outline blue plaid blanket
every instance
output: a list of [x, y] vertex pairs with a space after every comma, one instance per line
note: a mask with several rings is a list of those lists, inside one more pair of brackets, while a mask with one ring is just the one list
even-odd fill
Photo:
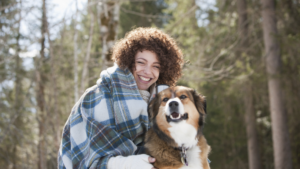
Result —
[[101, 73], [100, 78], [95, 86], [87, 89], [73, 108], [69, 117], [64, 127], [61, 143], [58, 156], [58, 168], [95, 168], [106, 169], [108, 159], [112, 156], [120, 155], [125, 156], [132, 155], [136, 149], [138, 144], [141, 143], [145, 132], [148, 130], [149, 124], [147, 112], [147, 104], [143, 99], [140, 94], [133, 75], [128, 69], [123, 70], [116, 66], [109, 68]]

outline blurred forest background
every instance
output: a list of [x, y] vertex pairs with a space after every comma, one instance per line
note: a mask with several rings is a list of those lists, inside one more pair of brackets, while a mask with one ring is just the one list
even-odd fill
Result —
[[300, 0], [102, 0], [72, 1], [66, 11], [57, 14], [55, 4], [49, 0], [0, 0], [0, 168], [19, 169], [49, 169], [57, 167], [57, 155], [63, 127], [75, 102], [87, 87], [94, 85], [101, 71], [111, 65], [110, 50], [114, 43], [132, 29], [138, 27], [157, 27], [170, 35], [175, 39], [182, 50], [186, 61], [183, 71], [184, 75], [177, 84], [193, 87], [206, 96], [208, 113], [204, 133], [213, 150], [210, 155], [211, 169], [300, 169], [300, 163], [300, 56]]

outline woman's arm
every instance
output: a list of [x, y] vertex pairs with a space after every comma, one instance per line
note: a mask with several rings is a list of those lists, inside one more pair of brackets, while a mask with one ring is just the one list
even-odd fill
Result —
[[152, 169], [154, 168], [152, 164], [149, 163], [155, 163], [155, 159], [145, 154], [141, 154], [139, 155], [133, 155], [125, 157], [121, 156], [111, 157], [108, 161], [107, 168], [110, 169]]
[[91, 112], [95, 110], [93, 109], [102, 101], [106, 101], [102, 99], [97, 103], [98, 95], [94, 91], [95, 89], [86, 93], [84, 97], [75, 105], [67, 122], [64, 128], [61, 146], [60, 148], [58, 161], [59, 163], [59, 168], [106, 168], [107, 162], [109, 157], [119, 155], [128, 155], [133, 154], [136, 149], [135, 144], [129, 139], [125, 137], [120, 134], [114, 129], [114, 125], [108, 125], [107, 122], [100, 122], [94, 119]]

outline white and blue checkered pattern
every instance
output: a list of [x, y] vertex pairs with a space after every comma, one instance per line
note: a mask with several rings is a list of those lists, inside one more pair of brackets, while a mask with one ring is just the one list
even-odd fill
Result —
[[143, 137], [149, 126], [147, 111], [147, 104], [143, 99], [140, 94], [134, 78], [132, 74], [128, 69], [123, 70], [115, 66], [103, 71], [96, 85], [86, 90], [80, 99], [75, 105], [64, 127], [61, 145], [59, 150], [58, 161], [58, 168], [95, 168], [106, 169], [107, 162], [110, 156], [114, 156], [121, 155], [125, 156], [132, 155], [136, 149], [136, 145], [142, 142]]

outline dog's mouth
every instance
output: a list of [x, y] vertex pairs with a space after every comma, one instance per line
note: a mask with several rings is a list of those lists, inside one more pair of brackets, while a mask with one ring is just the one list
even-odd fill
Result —
[[183, 114], [185, 115], [182, 115], [176, 112], [172, 112], [169, 116], [166, 116], [167, 120], [167, 122], [177, 122], [188, 119], [188, 114], [186, 113]]

